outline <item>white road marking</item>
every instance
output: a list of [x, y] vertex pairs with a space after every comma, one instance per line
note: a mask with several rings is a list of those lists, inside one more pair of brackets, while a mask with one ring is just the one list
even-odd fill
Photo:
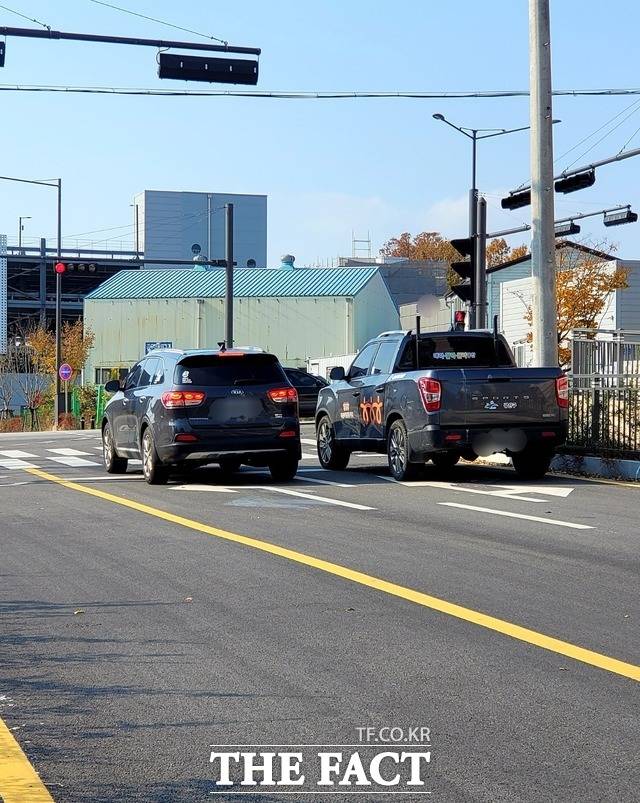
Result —
[[8, 458], [0, 460], [0, 467], [6, 469], [13, 470], [31, 468], [35, 468], [37, 467], [33, 464], [20, 459], [14, 458]]
[[304, 460], [311, 459], [318, 460], [317, 455], [313, 454], [302, 453], [302, 455], [301, 459]]
[[491, 514], [500, 516], [527, 520], [575, 529], [595, 529], [592, 526], [583, 524], [546, 518], [493, 509], [451, 502], [438, 502], [437, 504], [444, 506], [459, 508], [472, 511]]
[[53, 448], [46, 450], [59, 455], [70, 457], [77, 456], [85, 456], [90, 454], [85, 451], [81, 451], [76, 449], [70, 448]]
[[4, 450], [0, 451], [0, 455], [9, 458], [32, 458], [36, 457], [36, 455], [16, 449], [17, 450]]
[[300, 481], [337, 487], [350, 488], [357, 487], [353, 484], [349, 484], [314, 478], [296, 475], [295, 479]]
[[49, 459], [60, 464], [72, 467], [91, 466], [99, 466], [103, 464], [97, 462], [78, 457], [72, 456], [56, 457], [52, 455]]
[[171, 490], [184, 491], [201, 491], [223, 493], [237, 493], [237, 490], [222, 486], [199, 484], [194, 483], [192, 484], [186, 484], [171, 486]]
[[[286, 488], [280, 488], [272, 486], [253, 486], [258, 489], [309, 499], [315, 501], [319, 501], [335, 505], [364, 511], [373, 510], [371, 507], [354, 503], [329, 498], [301, 492]], [[252, 486], [244, 486], [250, 488]]]
[[549, 485], [538, 486], [532, 485], [519, 484], [517, 485], [496, 485], [497, 488], [503, 488], [516, 493], [530, 493], [567, 498], [574, 489], [573, 487], [565, 487]]
[[317, 444], [316, 440], [314, 439], [305, 438], [301, 438], [301, 443], [305, 444], [310, 445], [316, 446]]
[[139, 459], [130, 459], [132, 458], [128, 459], [129, 465], [142, 465], [142, 461]]

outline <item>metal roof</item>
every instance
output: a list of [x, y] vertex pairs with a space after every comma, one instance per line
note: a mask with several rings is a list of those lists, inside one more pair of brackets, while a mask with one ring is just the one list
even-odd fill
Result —
[[[237, 269], [234, 273], [234, 297], [283, 297], [354, 296], [367, 284], [378, 271], [377, 267], [359, 268], [348, 268], [279, 270], [281, 269]], [[225, 288], [225, 269], [207, 271], [187, 269], [167, 270], [144, 270], [122, 270], [110, 278], [86, 296], [87, 300], [110, 299], [188, 298], [224, 298]]]

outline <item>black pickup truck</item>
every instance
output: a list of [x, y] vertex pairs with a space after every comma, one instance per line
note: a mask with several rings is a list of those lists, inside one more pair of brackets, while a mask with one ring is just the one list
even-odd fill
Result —
[[345, 469], [353, 450], [387, 453], [391, 475], [398, 480], [409, 480], [428, 459], [441, 469], [451, 469], [461, 457], [469, 460], [499, 452], [510, 455], [517, 475], [527, 479], [541, 478], [548, 469], [556, 447], [565, 441], [568, 415], [568, 380], [559, 368], [518, 368], [503, 336], [485, 330], [413, 333], [400, 331], [383, 333], [363, 347], [346, 373], [342, 367], [334, 368], [330, 374], [331, 384], [321, 390], [316, 411], [317, 450], [321, 465], [328, 469]]

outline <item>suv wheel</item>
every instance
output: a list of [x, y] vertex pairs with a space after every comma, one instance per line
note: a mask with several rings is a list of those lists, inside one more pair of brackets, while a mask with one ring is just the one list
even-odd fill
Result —
[[148, 484], [166, 484], [169, 474], [168, 467], [162, 464], [155, 448], [151, 430], [148, 426], [143, 433], [142, 442], [142, 457], [143, 475]]
[[269, 469], [273, 480], [280, 482], [290, 481], [295, 477], [298, 467], [298, 461], [297, 457], [285, 457], [269, 464]]
[[416, 475], [419, 468], [419, 464], [409, 462], [409, 449], [408, 436], [406, 426], [403, 420], [399, 419], [391, 424], [388, 435], [387, 444], [387, 454], [390, 473], [395, 480], [402, 481], [413, 479]]
[[103, 429], [102, 434], [103, 458], [106, 471], [111, 474], [122, 474], [126, 473], [128, 464], [127, 458], [119, 457], [116, 452], [114, 438], [112, 428], [110, 423], [106, 423]]
[[349, 462], [350, 456], [350, 451], [336, 440], [334, 431], [328, 416], [323, 416], [320, 420], [317, 427], [317, 452], [320, 464], [324, 469], [333, 470], [342, 470], [346, 468]]
[[511, 455], [513, 466], [519, 478], [527, 480], [534, 480], [541, 479], [548, 472], [553, 455], [553, 450], [543, 447], [530, 445], [520, 452], [514, 453]]

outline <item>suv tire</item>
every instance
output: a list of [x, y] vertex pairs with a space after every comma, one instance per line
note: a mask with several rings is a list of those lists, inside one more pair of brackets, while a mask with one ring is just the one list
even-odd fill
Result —
[[163, 484], [167, 482], [169, 475], [168, 467], [162, 463], [157, 453], [150, 427], [147, 427], [144, 431], [142, 438], [142, 458], [143, 474], [147, 483], [152, 485]]
[[333, 470], [344, 470], [348, 465], [350, 457], [350, 450], [336, 440], [335, 433], [328, 416], [324, 415], [320, 419], [317, 426], [317, 451], [319, 462], [324, 469]]
[[387, 454], [390, 473], [396, 481], [405, 481], [413, 479], [417, 474], [422, 464], [413, 463], [409, 461], [409, 448], [408, 435], [405, 423], [401, 418], [393, 421], [389, 429], [387, 440]]
[[513, 466], [518, 477], [525, 480], [535, 480], [543, 478], [548, 471], [554, 453], [550, 449], [538, 446], [528, 445], [523, 451], [511, 454]]
[[122, 474], [126, 473], [128, 465], [128, 458], [123, 458], [118, 456], [115, 447], [115, 442], [112, 429], [111, 424], [107, 422], [104, 427], [102, 433], [103, 458], [106, 471], [111, 474]]
[[272, 462], [269, 465], [269, 469], [273, 480], [279, 482], [284, 482], [292, 480], [296, 475], [298, 468], [298, 461], [297, 457], [286, 457]]

